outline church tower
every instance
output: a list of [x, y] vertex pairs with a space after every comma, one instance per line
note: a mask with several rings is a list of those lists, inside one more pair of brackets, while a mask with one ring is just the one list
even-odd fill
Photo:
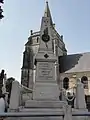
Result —
[[[54, 56], [58, 59], [59, 56], [67, 55], [67, 51], [65, 47], [65, 45], [63, 41], [63, 36], [58, 34], [58, 33], [55, 28], [55, 24], [53, 23], [52, 18], [49, 7], [48, 2], [46, 2], [46, 5], [43, 17], [42, 18], [41, 24], [40, 31], [34, 32], [31, 30], [31, 34], [29, 38], [28, 39], [27, 43], [25, 45], [25, 50], [23, 54], [23, 63], [21, 71], [21, 84], [23, 84], [23, 85], [28, 87], [32, 89], [33, 87], [33, 85], [35, 81], [36, 72], [36, 68], [37, 60], [42, 56], [42, 52], [44, 55], [43, 57], [48, 59], [48, 57], [52, 58], [52, 54], [54, 59]], [[58, 62], [58, 60], [56, 64], [60, 64]], [[59, 67], [55, 68], [58, 69], [58, 68]], [[48, 34], [49, 36], [46, 35]]]

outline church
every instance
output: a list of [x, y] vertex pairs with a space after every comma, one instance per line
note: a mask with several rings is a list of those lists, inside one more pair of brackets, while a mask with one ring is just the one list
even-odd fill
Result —
[[[67, 53], [68, 51], [65, 46], [64, 40], [63, 39], [63, 35], [61, 35], [57, 32], [55, 28], [55, 24], [53, 22], [51, 14], [49, 7], [48, 2], [46, 2], [46, 5], [43, 17], [42, 18], [40, 29], [39, 31], [33, 32], [33, 30], [31, 30], [31, 34], [29, 38], [28, 39], [27, 43], [25, 45], [25, 50], [23, 53], [23, 62], [21, 70], [21, 84], [32, 89], [35, 82], [36, 70], [37, 62], [36, 58], [38, 51], [40, 47], [41, 37], [41, 31], [44, 30], [44, 27], [49, 25], [50, 25], [50, 33], [49, 31], [50, 36], [52, 39], [52, 51], [55, 56], [57, 56], [58, 60], [57, 67], [55, 68], [59, 70], [57, 81], [59, 83], [63, 83], [62, 86], [66, 89], [70, 91], [74, 91], [75, 86], [78, 78], [79, 78], [84, 85], [84, 88], [85, 94], [88, 98], [88, 102], [89, 101], [90, 89], [90, 62], [89, 64], [90, 58], [90, 54], [89, 52], [77, 54], [72, 54], [68, 55]], [[47, 41], [45, 45], [48, 49], [48, 45], [47, 43], [49, 40], [49, 36], [45, 38], [45, 36], [43, 36], [43, 40], [44, 42], [44, 37]], [[67, 81], [67, 87], [65, 88], [64, 82]], [[44, 57], [47, 58], [49, 57], [48, 54], [45, 54]], [[47, 30], [45, 30], [44, 33], [47, 34]], [[42, 49], [44, 50], [43, 47]], [[44, 23], [44, 26], [43, 25]]]

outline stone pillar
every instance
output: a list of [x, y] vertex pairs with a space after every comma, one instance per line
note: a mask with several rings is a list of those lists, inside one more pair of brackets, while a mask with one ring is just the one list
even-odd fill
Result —
[[58, 62], [55, 62], [55, 80], [58, 84], [59, 86], [60, 82], [59, 71], [59, 66]]
[[33, 83], [33, 70], [31, 68], [29, 71], [29, 82], [28, 80], [29, 86], [27, 86], [31, 89], [32, 89]]
[[64, 74], [61, 74], [60, 77], [59, 88], [61, 97], [61, 101], [66, 101], [65, 92], [65, 90], [63, 88], [63, 84]]
[[56, 51], [55, 44], [55, 40], [53, 40], [54, 48], [54, 53], [56, 56]]
[[9, 108], [11, 112], [13, 109], [13, 111], [17, 111], [19, 107], [19, 103], [20, 95], [20, 91], [19, 82], [17, 81], [13, 81], [12, 86], [11, 95]]
[[33, 73], [33, 84], [35, 84], [35, 80], [36, 72], [36, 66], [34, 66]]

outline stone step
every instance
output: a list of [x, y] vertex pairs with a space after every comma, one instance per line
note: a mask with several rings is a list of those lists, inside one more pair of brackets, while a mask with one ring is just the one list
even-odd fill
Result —
[[25, 108], [60, 108], [60, 109], [67, 105], [67, 103], [63, 101], [42, 101], [38, 100], [40, 101], [32, 100], [27, 100], [25, 103]]
[[[53, 115], [54, 114], [58, 114], [62, 113], [63, 115], [63, 109], [57, 109], [59, 108], [55, 109], [56, 108], [52, 109], [48, 108], [47, 109], [43, 108], [36, 108], [38, 109], [34, 108], [33, 109], [27, 108], [23, 108], [19, 110], [19, 112], [23, 112], [26, 113], [24, 112], [31, 114], [32, 115], [36, 115], [36, 114], [40, 115], [38, 114], [43, 115], [41, 114], [45, 115], [49, 114]], [[63, 120], [63, 117], [62, 116], [56, 117], [47, 117], [43, 116], [45, 117], [21, 117], [17, 120]]]
[[40, 114], [38, 113], [42, 114], [42, 113], [46, 114], [50, 113], [48, 114], [52, 113], [50, 114], [54, 113], [53, 114], [57, 113], [55, 114], [63, 113], [65, 111], [62, 109], [56, 108], [58, 109], [52, 108], [54, 109], [48, 108], [21, 108], [20, 107], [19, 112], [30, 112], [30, 114], [37, 114], [35, 113]]

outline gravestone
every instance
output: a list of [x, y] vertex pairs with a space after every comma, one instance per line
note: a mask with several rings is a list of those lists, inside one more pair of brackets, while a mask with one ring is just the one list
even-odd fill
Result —
[[12, 84], [12, 90], [10, 99], [9, 110], [12, 111], [17, 111], [19, 107], [20, 94], [20, 90], [19, 83], [18, 81], [13, 81]]
[[78, 78], [77, 82], [76, 93], [76, 108], [79, 109], [86, 109], [85, 95], [84, 91], [84, 87], [80, 80]]

